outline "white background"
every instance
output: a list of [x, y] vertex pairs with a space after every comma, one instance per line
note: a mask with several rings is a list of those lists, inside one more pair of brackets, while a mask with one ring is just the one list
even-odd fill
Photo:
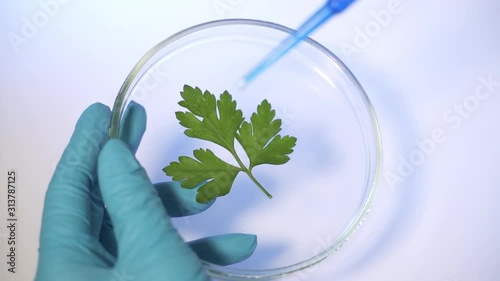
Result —
[[[500, 82], [500, 1], [447, 0], [433, 1], [359, 0], [349, 11], [330, 22], [312, 37], [336, 53], [349, 67], [365, 88], [379, 117], [384, 145], [384, 175], [374, 210], [356, 236], [336, 255], [300, 278], [304, 280], [404, 280], [455, 281], [498, 280], [500, 256], [499, 198], [500, 194], [500, 136], [496, 122], [500, 117], [500, 86], [493, 87], [490, 96], [478, 101], [474, 96], [480, 77]], [[54, 168], [81, 112], [91, 103], [100, 102], [111, 105], [125, 77], [141, 56], [157, 43], [172, 34], [195, 24], [222, 18], [247, 18], [267, 20], [295, 28], [312, 12], [322, 4], [322, 0], [268, 0], [100, 1], [61, 1], [48, 17], [39, 1], [0, 0], [0, 129], [1, 133], [0, 170], [3, 174], [12, 167], [19, 172], [19, 260], [17, 278], [6, 274], [3, 251], [1, 259], [1, 280], [32, 280], [36, 269], [38, 241], [44, 194]], [[435, 130], [441, 130], [445, 137], [416, 164], [413, 157], [421, 150], [417, 144], [429, 140]], [[383, 9], [392, 15], [383, 22], [374, 21]], [[454, 112], [454, 106], [466, 102], [467, 106], [462, 116]], [[1, 191], [1, 219], [5, 216], [5, 191]], [[25, 27], [28, 21], [35, 24], [35, 29], [27, 33]], [[389, 8], [391, 2], [400, 3], [397, 12]], [[411, 171], [397, 171], [407, 161]], [[0, 238], [4, 238], [6, 229], [2, 226]], [[388, 182], [389, 175], [398, 179]]]

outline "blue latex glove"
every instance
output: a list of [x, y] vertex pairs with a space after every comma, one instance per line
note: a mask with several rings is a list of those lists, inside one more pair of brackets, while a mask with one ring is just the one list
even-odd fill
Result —
[[104, 281], [161, 280], [190, 281], [209, 280], [199, 258], [217, 264], [226, 265], [244, 260], [252, 254], [256, 245], [255, 235], [231, 234], [201, 239], [188, 244], [184, 242], [170, 222], [170, 217], [195, 214], [208, 208], [211, 204], [200, 204], [195, 201], [196, 190], [181, 189], [175, 182], [152, 185], [145, 171], [133, 156], [145, 130], [146, 116], [143, 108], [137, 104], [132, 104], [127, 111], [120, 140], [108, 140], [107, 133], [110, 116], [109, 108], [101, 104], [94, 104], [83, 113], [78, 122], [72, 137], [57, 167], [46, 194], [40, 240], [39, 259], [36, 281], [81, 280]]

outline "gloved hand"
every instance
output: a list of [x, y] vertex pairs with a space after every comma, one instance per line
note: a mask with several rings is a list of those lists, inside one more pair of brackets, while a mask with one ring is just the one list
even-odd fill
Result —
[[226, 265], [244, 260], [252, 254], [256, 245], [256, 237], [252, 235], [232, 234], [206, 238], [186, 244], [171, 224], [170, 217], [195, 214], [208, 208], [211, 204], [200, 204], [195, 201], [196, 190], [181, 189], [176, 183], [152, 184], [141, 166], [133, 156], [145, 130], [146, 115], [143, 108], [137, 104], [130, 104], [120, 136], [121, 140], [108, 140], [107, 133], [110, 117], [110, 109], [102, 104], [94, 104], [83, 113], [78, 122], [72, 137], [57, 167], [46, 194], [41, 231], [38, 267], [36, 281], [81, 280], [104, 281], [161, 280], [190, 281], [209, 280], [199, 258], [220, 265]]

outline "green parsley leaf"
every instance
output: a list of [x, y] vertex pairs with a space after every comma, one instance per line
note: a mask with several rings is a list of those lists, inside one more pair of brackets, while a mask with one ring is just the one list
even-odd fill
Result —
[[[191, 112], [176, 112], [176, 116], [182, 126], [187, 128], [185, 134], [190, 137], [210, 141], [220, 145], [230, 151], [234, 150], [234, 141], [236, 133], [244, 119], [242, 111], [236, 109], [236, 102], [232, 100], [231, 96], [227, 91], [223, 93], [217, 102], [214, 95], [206, 91], [204, 93], [198, 88], [193, 89], [192, 87], [186, 85], [181, 95], [184, 100], [178, 103]], [[201, 117], [200, 121], [196, 116]]]
[[262, 164], [272, 164], [277, 165], [286, 163], [290, 159], [287, 155], [293, 152], [293, 148], [296, 143], [296, 138], [288, 136], [282, 137], [278, 134], [281, 130], [281, 119], [274, 119], [276, 110], [272, 110], [271, 105], [266, 99], [257, 107], [257, 113], [253, 113], [251, 117], [251, 123], [244, 121], [236, 137], [249, 157], [250, 163], [249, 169]]
[[165, 173], [173, 176], [173, 181], [182, 181], [181, 187], [191, 189], [204, 182], [209, 181], [198, 189], [196, 200], [201, 203], [206, 203], [218, 196], [223, 196], [228, 194], [237, 175], [242, 170], [219, 159], [211, 150], [196, 149], [193, 153], [196, 160], [192, 158], [184, 156], [179, 157], [179, 162], [173, 162], [168, 166], [163, 169]]
[[[292, 153], [297, 140], [295, 137], [287, 136], [282, 137], [278, 134], [281, 130], [281, 119], [275, 119], [276, 113], [266, 99], [257, 108], [257, 112], [252, 114], [250, 122], [244, 121], [242, 111], [236, 108], [237, 104], [226, 90], [217, 101], [216, 96], [207, 91], [203, 92], [198, 88], [193, 88], [186, 85], [181, 93], [183, 100], [178, 104], [187, 109], [187, 112], [176, 112], [176, 116], [182, 126], [186, 128], [184, 132], [187, 136], [212, 142], [217, 144], [229, 151], [240, 167], [229, 164], [218, 157], [210, 150], [197, 149], [192, 153], [196, 159], [185, 156], [179, 157], [178, 162], [172, 162], [162, 170], [175, 181], [181, 181], [181, 187], [190, 189], [200, 185], [196, 198], [199, 203], [206, 203], [217, 197], [227, 195], [230, 191], [235, 179], [239, 172], [245, 172], [251, 179], [268, 197], [272, 198], [271, 194], [259, 183], [252, 173], [254, 167], [263, 164], [269, 164], [278, 165], [286, 163], [290, 160], [288, 155]], [[250, 163], [248, 168], [244, 165], [235, 149], [235, 139], [242, 145]]]

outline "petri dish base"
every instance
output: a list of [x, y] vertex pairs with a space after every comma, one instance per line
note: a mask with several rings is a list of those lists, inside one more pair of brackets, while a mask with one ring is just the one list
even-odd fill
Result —
[[[239, 173], [229, 194], [218, 198], [212, 207], [198, 215], [174, 219], [175, 225], [186, 240], [227, 233], [250, 233], [258, 235], [258, 246], [253, 256], [242, 263], [225, 267], [204, 263], [210, 275], [219, 280], [265, 280], [284, 277], [306, 269], [320, 262], [337, 251], [357, 229], [371, 209], [381, 168], [381, 141], [375, 113], [362, 87], [344, 64], [328, 50], [309, 38], [248, 86], [241, 89], [237, 81], [293, 30], [273, 23], [251, 20], [221, 20], [198, 25], [177, 33], [154, 47], [139, 61], [125, 81], [116, 99], [112, 114], [110, 137], [117, 137], [124, 112], [130, 102], [134, 101], [144, 106], [148, 117], [147, 129], [136, 156], [154, 183], [172, 180], [161, 170], [180, 156], [191, 156], [196, 148], [212, 149], [220, 158], [230, 163], [234, 162], [228, 152], [212, 143], [187, 137], [174, 112], [186, 110], [177, 104], [181, 99], [180, 93], [185, 85], [207, 90], [218, 96], [227, 89], [248, 121], [264, 98], [269, 101], [282, 123], [281, 135], [295, 136], [298, 140], [288, 163], [281, 165], [264, 165], [254, 168], [254, 174], [272, 195], [273, 200], [264, 195], [246, 175]], [[241, 147], [237, 147], [238, 152], [245, 155]]]

